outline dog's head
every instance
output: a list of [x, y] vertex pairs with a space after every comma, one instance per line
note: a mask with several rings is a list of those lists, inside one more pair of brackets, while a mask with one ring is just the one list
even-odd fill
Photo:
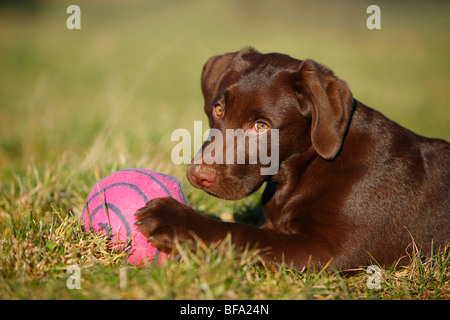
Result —
[[313, 148], [318, 155], [327, 160], [333, 160], [340, 151], [350, 120], [353, 102], [352, 94], [345, 83], [337, 78], [330, 70], [311, 60], [298, 60], [279, 53], [262, 54], [249, 47], [241, 51], [213, 57], [206, 62], [202, 72], [201, 85], [205, 103], [204, 109], [208, 118], [211, 131], [210, 137], [188, 167], [187, 176], [192, 185], [202, 189], [215, 196], [226, 199], [239, 199], [257, 190], [270, 175], [276, 175], [278, 170], [286, 160]]

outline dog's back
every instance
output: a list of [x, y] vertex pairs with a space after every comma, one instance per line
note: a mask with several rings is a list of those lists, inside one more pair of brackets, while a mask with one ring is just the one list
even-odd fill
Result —
[[425, 138], [406, 129], [388, 119], [378, 112], [358, 103], [341, 154], [334, 160], [343, 161], [355, 167], [361, 166], [359, 172], [365, 171], [353, 185], [352, 190], [344, 206], [350, 220], [358, 221], [360, 230], [359, 239], [351, 237], [348, 241], [350, 248], [352, 243], [358, 243], [356, 256], [364, 256], [364, 250], [387, 264], [395, 262], [400, 256], [410, 255], [414, 244], [425, 254], [429, 253], [431, 244], [436, 248], [445, 246], [450, 239], [450, 144], [442, 140]]

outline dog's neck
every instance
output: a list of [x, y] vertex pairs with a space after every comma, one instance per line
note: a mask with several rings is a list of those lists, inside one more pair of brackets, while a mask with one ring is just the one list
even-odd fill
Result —
[[268, 186], [264, 192], [263, 203], [264, 205], [268, 204], [268, 208], [274, 208], [268, 211], [277, 211], [281, 212], [281, 208], [285, 205], [296, 188], [297, 190], [303, 172], [315, 158], [319, 157], [317, 153], [312, 146], [303, 152], [294, 154], [280, 164], [280, 168], [277, 174], [273, 175], [268, 182]]

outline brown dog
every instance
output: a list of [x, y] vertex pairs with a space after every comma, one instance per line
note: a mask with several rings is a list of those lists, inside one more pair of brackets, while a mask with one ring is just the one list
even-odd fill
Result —
[[[331, 266], [337, 269], [351, 268], [373, 264], [373, 257], [378, 263], [388, 266], [411, 253], [413, 242], [426, 253], [433, 241], [435, 247], [446, 245], [450, 234], [450, 144], [442, 140], [430, 139], [417, 135], [386, 118], [378, 112], [355, 100], [346, 83], [339, 79], [327, 68], [311, 60], [297, 60], [279, 53], [262, 54], [250, 48], [240, 51], [210, 58], [205, 65], [202, 74], [202, 89], [205, 101], [205, 110], [211, 127], [225, 133], [226, 129], [254, 130], [254, 135], [269, 134], [276, 128], [279, 133], [279, 170], [271, 176], [260, 174], [261, 164], [220, 164], [192, 163], [187, 170], [187, 177], [194, 186], [220, 198], [229, 199], [240, 199], [255, 191], [267, 180], [263, 198], [266, 221], [261, 227], [213, 220], [170, 198], [154, 199], [136, 213], [139, 230], [152, 241], [152, 245], [166, 252], [172, 250], [175, 237], [195, 248], [193, 233], [210, 246], [230, 234], [235, 245], [242, 247], [249, 245], [267, 249], [264, 259], [271, 264], [283, 263], [300, 269], [308, 264], [323, 265], [331, 261]], [[208, 141], [203, 146], [203, 151], [212, 141]], [[246, 160], [250, 152], [246, 147]]]

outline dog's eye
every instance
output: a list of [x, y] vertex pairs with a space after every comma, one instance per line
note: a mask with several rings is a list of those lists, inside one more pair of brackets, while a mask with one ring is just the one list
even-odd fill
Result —
[[269, 126], [266, 124], [262, 122], [256, 122], [253, 126], [254, 129], [259, 133], [261, 133], [269, 129]]
[[213, 112], [216, 117], [220, 117], [223, 113], [223, 109], [220, 105], [216, 105], [215, 107], [214, 105]]

